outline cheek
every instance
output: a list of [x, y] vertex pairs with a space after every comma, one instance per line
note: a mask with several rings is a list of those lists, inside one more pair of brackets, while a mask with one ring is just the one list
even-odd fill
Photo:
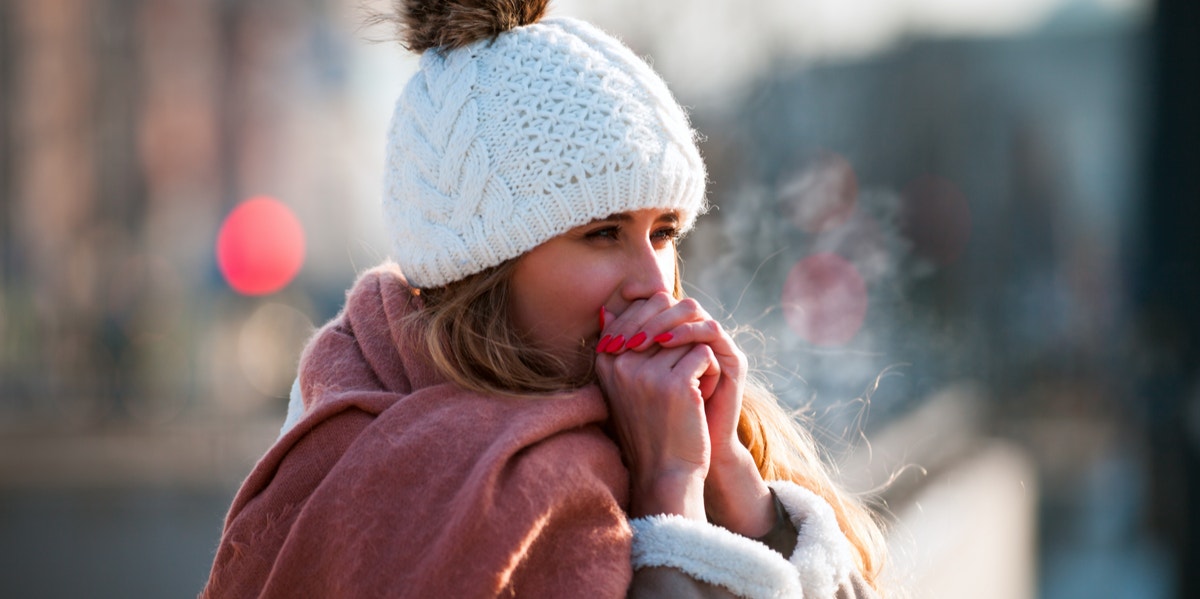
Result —
[[564, 265], [541, 265], [531, 264], [531, 268], [515, 276], [510, 294], [510, 316], [518, 329], [534, 343], [551, 350], [565, 350], [578, 346], [581, 340], [594, 336], [598, 328], [598, 309], [610, 296], [615, 286], [611, 281], [613, 277], [604, 268], [582, 267], [578, 264]]
[[606, 304], [612, 296], [616, 287], [616, 278], [604, 268], [576, 268], [562, 278], [562, 285], [558, 293], [548, 300], [557, 315], [564, 334], [569, 335], [576, 343], [580, 339], [595, 335], [598, 331], [598, 315], [600, 306]]

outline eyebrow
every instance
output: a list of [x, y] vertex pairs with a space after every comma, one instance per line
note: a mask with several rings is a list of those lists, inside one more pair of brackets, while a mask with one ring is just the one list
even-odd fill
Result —
[[[615, 221], [624, 223], [633, 220], [632, 215], [627, 212], [615, 213], [606, 217], [595, 219], [587, 224], [601, 223], [611, 221]], [[655, 223], [659, 223], [668, 222], [674, 224], [680, 221], [678, 213], [674, 211], [670, 211], [664, 213], [654, 220]]]

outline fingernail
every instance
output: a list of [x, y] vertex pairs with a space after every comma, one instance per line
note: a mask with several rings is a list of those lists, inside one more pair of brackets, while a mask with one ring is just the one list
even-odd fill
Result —
[[661, 344], [670, 341], [673, 337], [672, 333], [663, 333], [653, 338], [653, 341]]
[[617, 353], [623, 346], [625, 338], [621, 335], [618, 335], [610, 341], [609, 346], [605, 349], [609, 353]]
[[599, 310], [599, 325], [601, 332], [604, 328], [606, 323], [607, 315], [605, 307], [602, 305]]
[[637, 346], [644, 342], [647, 336], [646, 332], [639, 332], [626, 343], [625, 348], [629, 349]]
[[611, 335], [606, 335], [597, 343], [596, 350], [597, 353], [604, 353], [606, 346], [611, 338]]

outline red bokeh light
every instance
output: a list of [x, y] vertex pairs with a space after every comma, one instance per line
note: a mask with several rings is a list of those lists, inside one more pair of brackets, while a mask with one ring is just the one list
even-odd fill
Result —
[[247, 200], [238, 206], [225, 218], [218, 233], [216, 251], [218, 265], [227, 282], [235, 291], [247, 295], [263, 295], [275, 292], [287, 286], [299, 271], [305, 258], [305, 237], [302, 225], [291, 209], [279, 201], [269, 197], [259, 196]]
[[867, 291], [864, 279], [852, 263], [834, 253], [818, 253], [800, 260], [791, 270], [784, 284], [782, 295], [782, 306], [785, 319], [791, 329], [813, 345], [830, 346], [843, 345], [850, 341], [863, 326], [867, 309]]

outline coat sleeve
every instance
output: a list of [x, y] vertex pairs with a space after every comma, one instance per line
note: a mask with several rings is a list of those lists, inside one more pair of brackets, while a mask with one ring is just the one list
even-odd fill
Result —
[[[810, 599], [873, 599], [876, 595], [855, 567], [849, 543], [840, 530], [831, 507], [816, 495], [793, 483], [774, 481], [771, 485], [782, 514], [788, 519], [760, 541], [745, 538], [720, 527], [675, 516], [652, 516], [633, 520], [634, 537], [632, 552], [635, 573], [629, 597], [744, 597], [749, 599], [795, 597]], [[788, 533], [794, 535], [794, 543], [779, 537]]]
[[644, 567], [635, 572], [627, 595], [628, 599], [734, 599], [738, 597], [725, 588], [703, 582], [689, 576], [682, 571], [671, 567]]

